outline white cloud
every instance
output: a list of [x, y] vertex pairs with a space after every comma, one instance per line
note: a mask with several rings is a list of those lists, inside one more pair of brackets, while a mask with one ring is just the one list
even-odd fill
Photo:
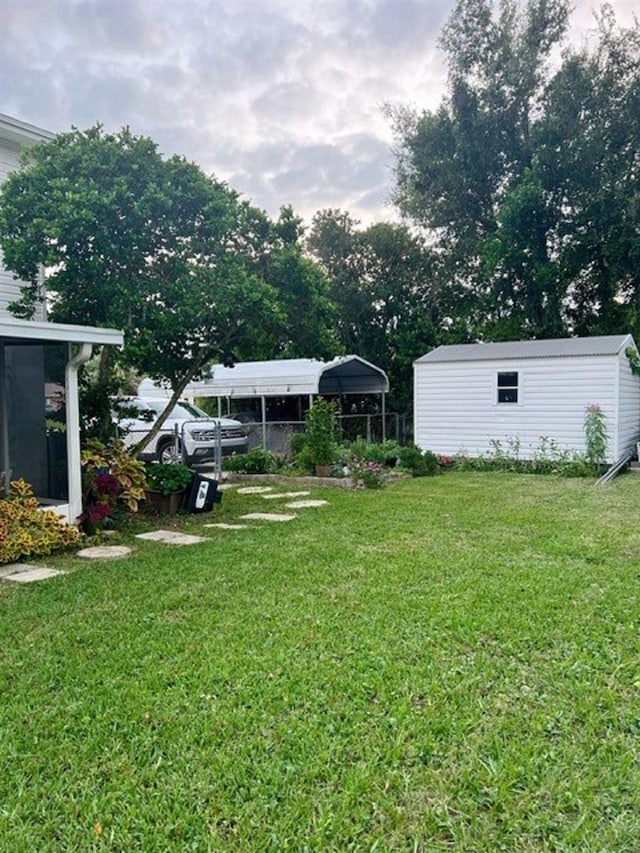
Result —
[[[446, 76], [442, 55], [436, 49], [437, 37], [453, 6], [453, 0], [228, 0], [32, 0], [0, 4], [0, 30], [3, 34], [3, 86], [0, 96], [0, 110], [58, 132], [72, 125], [87, 127], [99, 121], [112, 131], [124, 125], [154, 138], [165, 153], [182, 153], [225, 180], [273, 214], [288, 202], [306, 217], [324, 206], [340, 206], [365, 221], [394, 215], [383, 203], [391, 191], [391, 127], [380, 109], [384, 102], [409, 103], [432, 110], [439, 102]], [[592, 3], [578, 0], [573, 20], [575, 38], [581, 38], [593, 24]], [[622, 23], [630, 23], [635, 0], [613, 2]]]

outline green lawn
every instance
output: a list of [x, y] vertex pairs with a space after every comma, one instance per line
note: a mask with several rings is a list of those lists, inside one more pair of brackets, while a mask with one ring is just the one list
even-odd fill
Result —
[[[640, 477], [629, 475], [598, 489], [591, 482], [527, 476], [452, 473], [438, 478], [408, 481], [381, 492], [317, 491], [330, 505], [303, 511], [294, 522], [236, 531], [208, 530], [210, 543], [182, 548], [137, 541], [133, 558], [123, 561], [86, 564], [70, 555], [46, 561], [77, 572], [31, 586], [0, 584], [0, 850], [12, 853], [55, 851], [465, 851], [612, 851], [640, 851]], [[231, 521], [244, 511], [275, 511], [277, 502], [227, 492], [215, 519]], [[189, 518], [183, 526], [194, 533], [206, 519]]]

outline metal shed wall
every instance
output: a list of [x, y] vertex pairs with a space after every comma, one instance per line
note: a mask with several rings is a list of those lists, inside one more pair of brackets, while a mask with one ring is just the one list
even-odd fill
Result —
[[[616, 355], [500, 359], [452, 361], [417, 361], [414, 368], [414, 418], [415, 440], [420, 447], [444, 454], [477, 456], [491, 451], [493, 439], [504, 443], [515, 438], [520, 444], [520, 457], [531, 458], [543, 437], [554, 440], [561, 449], [585, 452], [584, 419], [586, 406], [599, 404], [605, 415], [609, 438], [607, 461], [611, 462], [632, 448], [640, 430], [640, 378], [631, 373], [624, 351], [624, 346]], [[517, 404], [497, 403], [497, 373], [514, 370], [519, 376], [519, 398]], [[629, 336], [622, 339], [633, 346], [633, 339]]]

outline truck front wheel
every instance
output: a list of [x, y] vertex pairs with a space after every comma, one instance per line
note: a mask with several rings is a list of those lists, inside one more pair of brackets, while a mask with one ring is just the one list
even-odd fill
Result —
[[158, 444], [157, 455], [157, 460], [161, 463], [165, 464], [182, 462], [182, 446], [180, 441], [176, 439], [164, 440], [159, 446]]

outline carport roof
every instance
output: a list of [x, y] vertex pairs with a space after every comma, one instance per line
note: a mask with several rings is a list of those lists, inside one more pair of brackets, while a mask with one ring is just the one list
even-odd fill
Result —
[[[316, 394], [362, 394], [387, 392], [389, 388], [388, 378], [383, 370], [355, 355], [346, 355], [328, 362], [312, 359], [288, 359], [265, 361], [241, 362], [230, 368], [215, 364], [211, 369], [211, 376], [201, 381], [190, 383], [184, 391], [186, 397], [230, 397], [242, 399], [257, 397], [275, 397]], [[138, 393], [144, 396], [159, 391], [147, 379], [139, 386]]]

